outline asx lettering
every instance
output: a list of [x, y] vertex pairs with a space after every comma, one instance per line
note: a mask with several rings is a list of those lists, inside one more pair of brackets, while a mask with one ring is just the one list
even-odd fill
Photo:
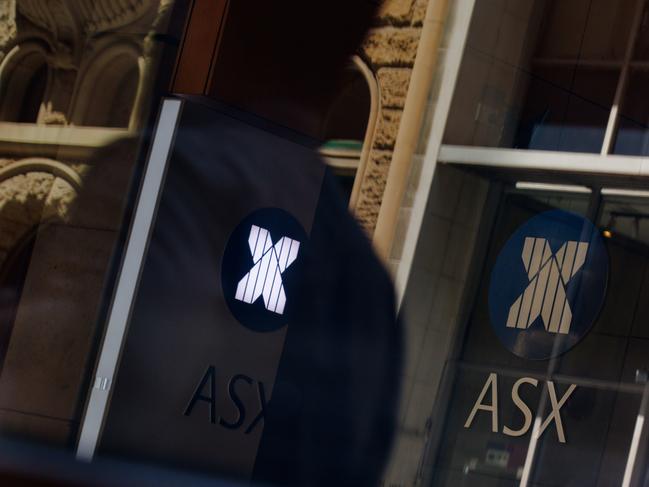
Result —
[[258, 412], [245, 428], [244, 434], [249, 435], [264, 419], [267, 403], [264, 385], [261, 381], [257, 381], [243, 374], [233, 375], [228, 384], [228, 397], [237, 410], [237, 417], [233, 419], [228, 419], [222, 416], [216, 416], [216, 400], [217, 396], [215, 366], [209, 366], [192, 396], [184, 412], [184, 416], [190, 416], [198, 403], [203, 402], [209, 406], [209, 423], [218, 424], [225, 429], [237, 430], [243, 427], [246, 422], [247, 412], [244, 403], [237, 392], [239, 385], [253, 388], [256, 381], [259, 405]]
[[[479, 410], [491, 413], [492, 432], [497, 433], [499, 429], [498, 412], [498, 383], [496, 374], [491, 372], [463, 427], [469, 429]], [[547, 386], [551, 409], [551, 413], [541, 424], [536, 434], [539, 438], [552, 422], [554, 423], [559, 443], [566, 443], [566, 440], [560, 410], [578, 386], [571, 384], [559, 400], [553, 381], [548, 381]], [[537, 387], [539, 380], [529, 377], [525, 377], [516, 381], [512, 388], [511, 395], [512, 401], [524, 416], [524, 422], [520, 428], [515, 430], [505, 425], [503, 428], [502, 433], [508, 436], [517, 437], [525, 435], [531, 427], [533, 415], [529, 406], [524, 402], [519, 393], [520, 386], [527, 384], [532, 387]], [[491, 397], [490, 404], [482, 403], [489, 392]]]

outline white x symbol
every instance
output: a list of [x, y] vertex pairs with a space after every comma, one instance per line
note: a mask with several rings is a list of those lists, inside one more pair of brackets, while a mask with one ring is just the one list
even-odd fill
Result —
[[569, 241], [564, 243], [557, 253], [553, 255], [548, 241], [543, 238], [526, 237], [522, 253], [522, 259], [529, 278], [529, 284], [525, 290], [510, 307], [507, 323], [507, 327], [514, 328], [527, 329], [541, 315], [544, 326], [547, 331], [553, 333], [568, 334], [572, 319], [572, 312], [566, 294], [566, 287], [569, 281], [574, 277], [584, 264], [589, 246], [586, 242]]
[[284, 236], [273, 246], [270, 232], [253, 224], [250, 231], [248, 242], [254, 265], [246, 275], [239, 281], [236, 292], [235, 299], [252, 304], [262, 295], [266, 309], [277, 314], [283, 314], [286, 302], [286, 296], [281, 275], [297, 258], [300, 242]]

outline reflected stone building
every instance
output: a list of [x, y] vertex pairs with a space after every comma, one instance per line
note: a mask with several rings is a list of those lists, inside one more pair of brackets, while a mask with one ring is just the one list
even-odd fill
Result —
[[19, 242], [42, 221], [56, 219], [65, 220], [71, 202], [82, 184], [83, 176], [88, 167], [88, 159], [94, 150], [141, 127], [147, 103], [154, 58], [152, 37], [156, 29], [164, 29], [165, 13], [169, 11], [170, 1], [131, 0], [125, 1], [71, 1], [9, 0], [1, 4], [0, 57], [0, 224], [2, 230], [0, 241], [0, 259], [5, 260]]
[[[114, 140], [133, 134], [143, 127], [148, 110], [157, 56], [156, 32], [164, 32], [171, 2], [142, 0], [104, 1], [74, 0], [46, 2], [39, 0], [7, 0], [0, 3], [0, 423], [0, 430], [5, 434], [31, 438], [58, 445], [72, 446], [83, 408], [84, 392], [87, 386], [97, 319], [100, 314], [103, 288], [120, 221], [114, 217], [109, 225], [106, 208], [87, 208], [83, 217], [72, 219], [70, 209], [80, 193], [96, 151]], [[128, 177], [119, 180], [106, 178], [104, 191], [126, 194]]]
[[[190, 80], [201, 68], [190, 56], [207, 50], [207, 74], [218, 51], [191, 44], [192, 10], [211, 2], [168, 0], [0, 0], [0, 433], [74, 449], [88, 391], [93, 385], [97, 343], [101, 340], [111, 280], [110, 269], [123, 227], [122, 217], [138, 154], [116, 152], [97, 160], [97, 153], [116, 140], [138, 136], [151, 127], [161, 92], [214, 96], [220, 91], [201, 78], [196, 87]], [[325, 142], [320, 153], [334, 169], [349, 195], [350, 207], [394, 272], [398, 268], [425, 147], [419, 135], [429, 130], [436, 91], [429, 92], [439, 54], [445, 51], [444, 31], [449, 0], [384, 0], [373, 28], [351, 62], [336, 99], [322, 111], [319, 137]], [[397, 443], [385, 483], [391, 485], [412, 485], [417, 481], [429, 431], [429, 418], [424, 414], [411, 414], [406, 406], [417, 399], [411, 377], [406, 377]], [[164, 43], [180, 46], [176, 68], [161, 73], [160, 62]], [[224, 21], [224, 38], [227, 42], [228, 25], [245, 25], [246, 10], [241, 20], [233, 7]], [[173, 21], [185, 27], [185, 32], [167, 33]], [[163, 89], [153, 90], [159, 77], [163, 78]], [[99, 195], [96, 200], [85, 199], [82, 194]], [[219, 24], [214, 21], [213, 34], [217, 39]], [[412, 366], [405, 373], [414, 377]]]

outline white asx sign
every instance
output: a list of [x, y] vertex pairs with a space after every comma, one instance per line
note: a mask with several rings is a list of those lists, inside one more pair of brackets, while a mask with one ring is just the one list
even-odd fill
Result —
[[269, 231], [252, 224], [248, 242], [254, 265], [238, 283], [235, 298], [240, 301], [250, 304], [254, 303], [261, 296], [263, 298], [266, 309], [278, 314], [283, 314], [287, 298], [282, 280], [282, 274], [297, 258], [300, 246], [300, 242], [287, 237], [283, 237], [273, 245]]

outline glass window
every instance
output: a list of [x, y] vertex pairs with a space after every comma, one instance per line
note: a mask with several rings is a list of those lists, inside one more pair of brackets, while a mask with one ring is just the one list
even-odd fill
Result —
[[644, 155], [644, 138], [649, 109], [642, 100], [645, 67], [643, 58], [647, 40], [646, 16], [637, 0], [613, 2], [589, 0], [532, 0], [495, 2], [487, 0], [477, 0], [444, 139], [445, 144], [563, 151]]
[[355, 59], [345, 70], [339, 82], [338, 94], [329, 106], [322, 112], [320, 133], [318, 139], [325, 141], [319, 151], [325, 161], [332, 169], [347, 201], [350, 199], [363, 152], [363, 147], [368, 130], [369, 120], [374, 115], [372, 107], [378, 100], [372, 100], [372, 95], [367, 77], [363, 70], [368, 71], [359, 59]]
[[641, 155], [646, 156], [649, 152], [649, 103], [646, 96], [646, 88], [649, 82], [649, 72], [646, 68], [638, 67], [631, 67], [621, 106], [616, 138], [613, 150], [614, 154], [629, 155]]
[[[535, 485], [621, 485], [626, 473], [643, 479], [649, 470], [642, 452], [647, 438], [638, 419], [645, 417], [649, 357], [649, 286], [649, 192], [606, 187], [617, 183], [613, 178], [592, 179], [572, 177], [572, 182], [586, 182], [583, 187], [541, 182], [514, 182], [525, 174], [479, 173], [442, 165], [438, 182], [433, 186], [405, 298], [404, 311], [408, 321], [408, 354], [417, 351], [418, 359], [407, 366], [406, 377], [413, 376], [404, 424], [417, 424], [417, 409], [427, 418], [428, 453], [422, 455], [422, 479], [434, 486]], [[561, 227], [572, 221], [579, 222], [573, 237], [562, 238]], [[473, 256], [459, 261], [453, 257], [459, 245]], [[592, 324], [580, 332], [580, 319], [591, 312]], [[507, 292], [512, 281], [521, 284], [511, 296]], [[427, 406], [413, 406], [413, 401], [427, 402]], [[640, 438], [640, 446], [632, 447], [634, 437]], [[568, 177], [554, 177], [563, 184]], [[426, 391], [430, 382], [439, 386]], [[500, 304], [506, 312], [497, 315]], [[545, 346], [546, 355], [538, 353]]]

